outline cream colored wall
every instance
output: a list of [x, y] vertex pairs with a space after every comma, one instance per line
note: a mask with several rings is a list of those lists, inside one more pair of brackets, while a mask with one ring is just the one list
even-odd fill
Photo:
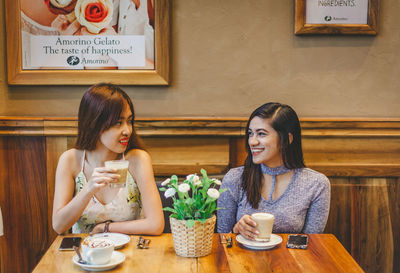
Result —
[[[144, 117], [155, 116], [247, 116], [254, 108], [267, 101], [279, 101], [292, 105], [302, 117], [400, 117], [400, 0], [381, 0], [378, 37], [354, 36], [330, 36], [298, 37], [293, 35], [294, 0], [228, 0], [172, 0], [172, 78], [170, 87], [145, 87], [129, 86], [123, 87], [134, 100], [138, 116]], [[76, 115], [80, 99], [87, 86], [7, 86], [5, 57], [0, 59], [0, 116], [72, 116]], [[4, 2], [14, 0], [1, 0], [0, 50], [6, 57], [5, 42]]]

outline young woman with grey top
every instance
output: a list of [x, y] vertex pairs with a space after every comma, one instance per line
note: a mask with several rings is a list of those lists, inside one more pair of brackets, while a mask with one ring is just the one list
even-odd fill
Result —
[[329, 213], [330, 199], [330, 184], [328, 178], [322, 174], [305, 167], [302, 151], [300, 122], [296, 113], [290, 106], [277, 103], [267, 103], [256, 109], [251, 115], [247, 124], [246, 136], [247, 140], [246, 145], [248, 153], [244, 166], [232, 169], [225, 175], [221, 187], [227, 189], [218, 200], [218, 207], [225, 208], [217, 211], [217, 230], [221, 233], [233, 232], [242, 234], [246, 239], [254, 239], [257, 233], [255, 227], [256, 223], [251, 219], [251, 214], [257, 212], [265, 212], [275, 215], [273, 233], [322, 233], [325, 227]]

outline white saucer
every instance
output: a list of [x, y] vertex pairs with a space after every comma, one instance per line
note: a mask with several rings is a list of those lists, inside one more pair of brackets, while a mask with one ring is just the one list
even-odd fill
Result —
[[91, 236], [91, 237], [98, 238], [98, 237], [105, 238], [112, 240], [114, 243], [114, 247], [115, 249], [119, 249], [126, 245], [130, 241], [130, 237], [128, 235], [120, 233], [99, 233]]
[[122, 253], [118, 251], [113, 251], [110, 262], [106, 264], [102, 265], [101, 265], [82, 264], [78, 263], [79, 258], [76, 254], [72, 259], [73, 262], [77, 265], [81, 267], [82, 269], [90, 271], [102, 271], [109, 270], [117, 266], [123, 262], [125, 261], [125, 255]]
[[270, 241], [266, 242], [259, 241], [255, 241], [249, 240], [243, 237], [242, 235], [238, 234], [236, 237], [237, 242], [250, 249], [261, 250], [270, 249], [276, 246], [282, 242], [282, 238], [278, 235], [274, 234], [271, 234], [271, 236]]

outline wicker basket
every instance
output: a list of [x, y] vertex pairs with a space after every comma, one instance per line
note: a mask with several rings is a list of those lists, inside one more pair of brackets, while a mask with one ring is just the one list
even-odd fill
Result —
[[216, 219], [215, 214], [211, 218], [207, 219], [205, 223], [201, 223], [200, 221], [196, 221], [193, 227], [189, 228], [186, 225], [186, 221], [170, 217], [171, 233], [172, 231], [174, 248], [177, 255], [185, 257], [200, 257], [208, 255], [211, 253], [212, 247], [213, 236]]

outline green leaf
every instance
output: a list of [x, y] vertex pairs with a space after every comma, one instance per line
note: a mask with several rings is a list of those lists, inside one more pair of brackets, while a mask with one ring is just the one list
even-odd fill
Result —
[[202, 168], [200, 171], [203, 177], [203, 178], [207, 178], [207, 172]]
[[225, 188], [221, 189], [219, 189], [219, 193], [222, 193], [228, 190]]
[[201, 223], [205, 223], [207, 219], [199, 219], [197, 220], [201, 222]]
[[164, 207], [163, 209], [164, 211], [168, 211], [173, 213], [177, 213], [178, 212], [174, 209], [169, 207]]
[[193, 227], [196, 221], [197, 220], [195, 220], [189, 219], [191, 220], [186, 220], [186, 226], [189, 228]]
[[178, 177], [176, 175], [172, 175], [171, 177], [171, 181], [177, 182], [178, 181]]
[[215, 210], [216, 206], [216, 202], [213, 202], [211, 205], [211, 209], [210, 213], [211, 213]]
[[162, 192], [164, 192], [168, 189], [164, 188], [160, 188], [158, 189]]

